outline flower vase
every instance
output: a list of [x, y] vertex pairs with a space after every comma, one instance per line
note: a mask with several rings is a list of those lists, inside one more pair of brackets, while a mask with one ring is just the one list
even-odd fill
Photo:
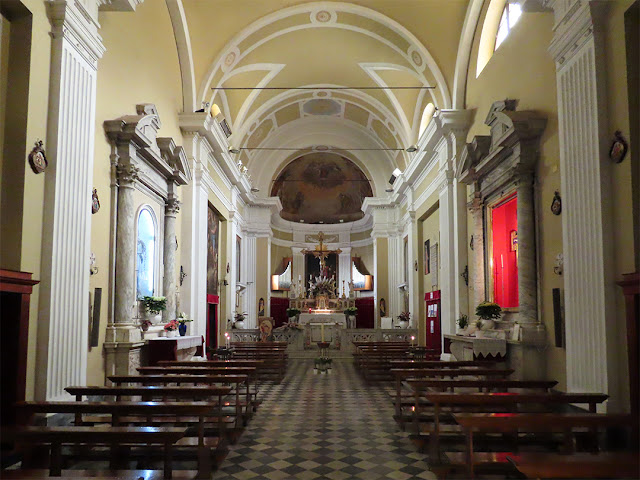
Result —
[[186, 334], [187, 329], [187, 325], [185, 324], [180, 324], [178, 327], [179, 335], [181, 336], [185, 336]]
[[169, 330], [171, 331], [166, 331], [166, 336], [167, 338], [171, 338], [175, 337], [177, 333], [176, 330]]
[[236, 329], [244, 329], [245, 327], [244, 321], [240, 320], [242, 321], [236, 321], [234, 325]]

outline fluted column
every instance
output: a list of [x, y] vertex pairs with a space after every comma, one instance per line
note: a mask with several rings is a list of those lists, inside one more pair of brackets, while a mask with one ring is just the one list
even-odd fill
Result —
[[454, 205], [454, 197], [453, 180], [447, 172], [440, 189], [439, 201], [440, 244], [438, 249], [440, 270], [439, 283], [441, 294], [441, 324], [442, 334], [455, 334], [455, 321], [458, 315], [455, 309], [455, 290], [456, 282], [454, 236], [454, 222], [452, 221]]
[[[245, 280], [247, 287], [243, 297], [243, 312], [247, 312], [246, 328], [256, 328], [257, 324], [257, 239], [255, 235], [246, 234], [243, 240], [243, 261], [246, 274]], [[265, 299], [265, 315], [266, 313], [266, 305], [267, 299]]]
[[537, 281], [536, 258], [534, 204], [533, 191], [533, 171], [522, 171], [517, 175], [517, 194], [518, 262], [519, 321], [526, 323], [537, 323]]
[[350, 291], [349, 287], [349, 283], [351, 280], [351, 247], [346, 247], [341, 249], [342, 253], [339, 254], [339, 271], [338, 278], [339, 282], [338, 287], [338, 293], [340, 297], [342, 294], [342, 287], [344, 284], [345, 295], [348, 296]]
[[176, 318], [176, 268], [175, 264], [176, 254], [176, 217], [180, 207], [180, 203], [177, 197], [172, 197], [167, 200], [165, 207], [164, 228], [164, 244], [163, 261], [164, 265], [163, 294], [166, 298], [166, 308], [162, 315], [163, 321], [166, 322]]

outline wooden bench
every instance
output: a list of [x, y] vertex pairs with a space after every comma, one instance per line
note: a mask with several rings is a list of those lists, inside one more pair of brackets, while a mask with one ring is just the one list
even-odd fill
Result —
[[601, 452], [597, 454], [587, 453], [576, 453], [569, 455], [539, 452], [526, 452], [506, 457], [515, 467], [519, 471], [528, 478], [535, 479], [541, 478], [550, 479], [560, 478], [565, 479], [640, 479], [640, 458], [637, 452]]
[[63, 444], [74, 444], [107, 445], [112, 446], [112, 462], [115, 462], [113, 447], [126, 443], [141, 444], [156, 444], [163, 445], [164, 451], [164, 478], [168, 479], [172, 478], [172, 463], [173, 447], [175, 443], [185, 436], [185, 428], [163, 427], [94, 426], [90, 427], [77, 426], [63, 427], [22, 426], [9, 430], [3, 431], [3, 437], [14, 439], [19, 446], [30, 444], [50, 444], [50, 461], [49, 472], [50, 476], [61, 476], [62, 470], [62, 452], [61, 448]]
[[[487, 456], [480, 452], [474, 452], [474, 433], [481, 432], [500, 433], [545, 432], [543, 433], [558, 432], [563, 434], [565, 441], [565, 449], [567, 453], [574, 453], [572, 433], [575, 429], [582, 428], [590, 429], [596, 439], [598, 429], [613, 427], [631, 427], [631, 416], [626, 414], [568, 413], [526, 413], [510, 414], [480, 413], [476, 414], [464, 413], [456, 413], [452, 415], [456, 422], [463, 428], [465, 437], [465, 452], [445, 452], [451, 466], [465, 466], [467, 476], [471, 479], [475, 478], [475, 471], [477, 467], [494, 467], [498, 465], [507, 466], [507, 458], [513, 455], [510, 451], [504, 456], [491, 452]], [[567, 398], [574, 394], [566, 394]]]
[[[235, 407], [234, 423], [236, 428], [247, 424], [250, 418], [252, 409], [252, 393], [250, 389], [249, 377], [246, 375], [114, 375], [107, 378], [116, 386], [124, 386], [121, 384], [139, 384], [144, 386], [159, 385], [168, 386], [171, 384], [178, 386], [189, 384], [190, 385], [228, 385], [232, 386], [231, 394], [235, 394], [235, 403], [228, 404]], [[228, 402], [224, 401], [223, 408]]]
[[[516, 411], [518, 405], [527, 404], [535, 404], [536, 408], [543, 409], [556, 408], [563, 405], [578, 404], [588, 404], [591, 412], [595, 413], [597, 404], [604, 402], [609, 397], [605, 394], [589, 393], [472, 393], [467, 394], [459, 393], [439, 393], [425, 392], [425, 398], [433, 404], [434, 414], [433, 427], [427, 432], [429, 436], [429, 452], [431, 459], [436, 461], [440, 459], [440, 439], [441, 435], [440, 424], [443, 406], [471, 408], [476, 410], [480, 408], [486, 412], [494, 411], [497, 407], [501, 407], [512, 412]], [[455, 428], [451, 433], [455, 437], [458, 432]], [[452, 413], [455, 420], [456, 413]], [[490, 415], [499, 415], [494, 412]]]
[[219, 437], [204, 437], [204, 423], [206, 416], [219, 415], [220, 405], [216, 403], [200, 402], [85, 402], [72, 401], [68, 402], [23, 402], [16, 404], [25, 425], [33, 425], [36, 414], [66, 413], [75, 415], [75, 426], [83, 426], [83, 415], [108, 415], [112, 426], [159, 426], [155, 423], [190, 423], [187, 417], [197, 416], [197, 443], [192, 442], [190, 437], [185, 436], [176, 443], [176, 447], [197, 448], [197, 454], [199, 469], [199, 478], [208, 478], [212, 472], [211, 459], [211, 453], [219, 454], [223, 451], [224, 443]]

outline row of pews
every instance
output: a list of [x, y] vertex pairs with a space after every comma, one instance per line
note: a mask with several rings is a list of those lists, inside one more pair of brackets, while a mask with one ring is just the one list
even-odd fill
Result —
[[[441, 478], [475, 478], [486, 474], [506, 478], [640, 478], [638, 446], [630, 444], [634, 429], [638, 429], [638, 420], [627, 414], [607, 414], [595, 413], [609, 396], [599, 393], [564, 393], [553, 391], [557, 381], [512, 380], [513, 370], [502, 367], [500, 363], [484, 361], [442, 361], [431, 358], [412, 359], [408, 343], [369, 342], [356, 344], [355, 365], [365, 380], [380, 379], [389, 380], [388, 391], [394, 406], [394, 418], [401, 429], [410, 431], [410, 437], [420, 451], [427, 455], [430, 468]], [[606, 451], [612, 440], [616, 447], [615, 451]]]
[[[15, 479], [69, 476], [78, 477], [135, 479], [208, 478], [226, 456], [229, 444], [235, 443], [261, 403], [261, 387], [283, 378], [287, 370], [286, 344], [242, 343], [233, 346], [234, 358], [227, 360], [218, 359], [203, 361], [164, 361], [156, 366], [138, 367], [138, 375], [110, 375], [107, 386], [69, 386], [64, 390], [76, 400], [68, 401], [31, 401], [18, 403], [18, 427], [2, 430], [3, 442], [12, 441], [21, 460], [21, 469], [0, 471], [0, 478]], [[108, 462], [108, 470], [85, 470], [85, 463]], [[64, 425], [51, 425], [51, 415], [63, 420]], [[181, 469], [174, 469], [174, 460], [179, 460]]]

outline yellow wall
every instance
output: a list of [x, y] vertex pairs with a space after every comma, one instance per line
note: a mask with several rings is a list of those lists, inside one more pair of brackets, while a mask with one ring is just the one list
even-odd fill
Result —
[[[480, 26], [477, 31], [467, 79], [468, 83], [466, 100], [467, 108], [475, 110], [475, 117], [468, 136], [468, 141], [472, 141], [475, 135], [489, 135], [489, 128], [483, 123], [493, 102], [507, 98], [518, 100], [517, 111], [532, 110], [542, 113], [547, 119], [547, 125], [541, 140], [540, 155], [536, 172], [535, 199], [537, 206], [536, 214], [538, 229], [537, 244], [540, 285], [540, 316], [546, 328], [549, 346], [546, 351], [548, 370], [548, 375], [559, 381], [558, 388], [564, 389], [566, 384], [565, 350], [554, 346], [554, 326], [552, 296], [552, 288], [563, 288], [563, 278], [552, 272], [556, 255], [562, 252], [562, 217], [553, 215], [549, 209], [555, 191], [560, 191], [559, 150], [556, 83], [556, 68], [548, 50], [552, 38], [553, 16], [549, 13], [524, 13], [507, 38], [493, 55], [479, 76], [475, 77]], [[469, 215], [468, 236], [475, 232]], [[470, 276], [474, 275], [473, 262], [469, 261]], [[469, 249], [468, 254], [472, 260], [474, 252]], [[469, 298], [473, 300], [473, 290], [469, 290]], [[470, 312], [474, 311], [476, 305], [470, 305]]]
[[371, 234], [371, 230], [365, 230], [367, 231], [357, 232], [351, 232], [350, 237], [351, 242], [355, 241], [362, 240], [370, 238]]
[[[373, 244], [361, 247], [352, 247], [351, 254], [352, 257], [361, 257], [361, 262], [370, 274], [373, 274], [374, 269], [373, 252]], [[374, 283], [376, 280], [374, 277]]]
[[[292, 257], [292, 252], [291, 247], [286, 247], [278, 245], [271, 243], [271, 256], [270, 275], [275, 274], [276, 270], [280, 268], [282, 264], [283, 258], [287, 258]], [[265, 254], [268, 252], [263, 252], [261, 253]]]
[[[101, 202], [101, 210], [92, 217], [91, 248], [96, 257], [99, 272], [91, 277], [90, 288], [103, 287], [103, 299], [109, 299], [109, 244], [111, 207], [110, 202], [110, 147], [104, 134], [103, 122], [125, 115], [135, 114], [136, 104], [151, 103], [156, 105], [162, 125], [158, 136], [173, 137], [178, 145], [182, 144], [182, 136], [178, 124], [178, 114], [182, 104], [181, 79], [176, 47], [169, 15], [164, 2], [152, 1], [139, 5], [134, 14], [102, 13], [100, 17], [101, 27], [100, 31], [106, 51], [98, 66], [96, 116], [96, 131], [93, 187], [97, 189]], [[107, 302], [103, 302], [100, 318], [100, 344], [89, 351], [87, 378], [88, 384], [104, 382], [103, 344], [107, 321]], [[176, 229], [179, 243], [181, 242], [180, 231], [181, 219], [178, 213]], [[180, 259], [178, 250], [176, 261], [178, 275]], [[164, 222], [164, 211], [158, 219]]]
[[291, 231], [283, 231], [275, 229], [273, 229], [273, 233], [274, 237], [282, 240], [291, 241], [293, 240], [293, 232]]

